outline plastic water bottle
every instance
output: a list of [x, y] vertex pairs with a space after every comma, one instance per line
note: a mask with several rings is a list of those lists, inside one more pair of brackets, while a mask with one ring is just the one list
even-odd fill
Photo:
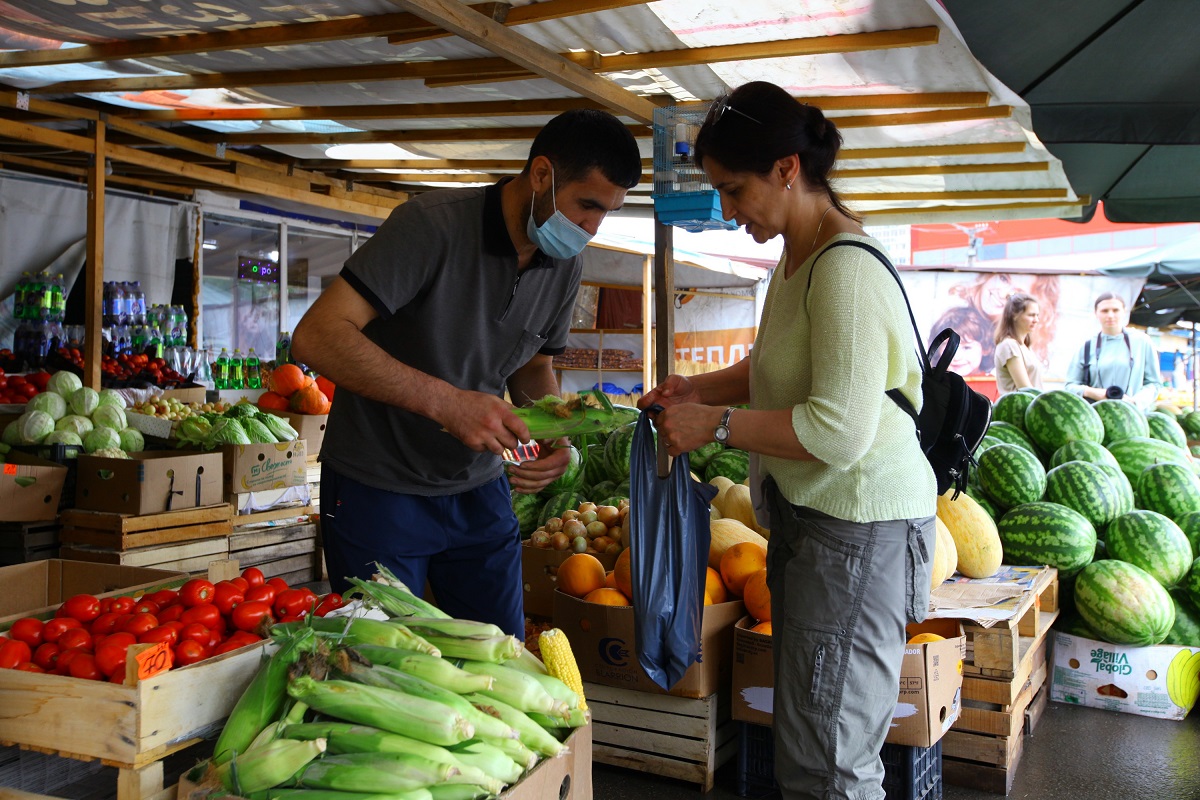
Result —
[[235, 348], [233, 355], [229, 361], [229, 384], [228, 388], [235, 389], [242, 389], [246, 387], [243, 369], [243, 357], [240, 348]]
[[260, 361], [253, 347], [250, 347], [246, 356], [244, 365], [245, 377], [245, 387], [249, 389], [262, 389], [261, 370]]
[[214, 382], [216, 389], [229, 389], [229, 357], [227, 348], [222, 347], [215, 363]]
[[[27, 295], [30, 287], [31, 277], [29, 271], [24, 271], [16, 286], [14, 294], [14, 318], [19, 321], [27, 319]], [[14, 346], [14, 350], [18, 349]]]
[[56, 322], [61, 322], [65, 320], [66, 294], [65, 280], [63, 274], [59, 273], [56, 276], [52, 285], [52, 319]]
[[149, 325], [148, 338], [146, 348], [146, 353], [152, 358], [161, 358], [163, 355], [163, 345], [161, 329], [156, 323]]
[[275, 363], [276, 367], [287, 363], [291, 363], [291, 337], [289, 331], [284, 331], [279, 334], [276, 346]]

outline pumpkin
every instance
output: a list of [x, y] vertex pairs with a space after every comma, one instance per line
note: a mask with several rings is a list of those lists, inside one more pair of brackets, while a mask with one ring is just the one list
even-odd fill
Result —
[[729, 548], [736, 544], [743, 542], [753, 542], [761, 546], [765, 552], [768, 544], [766, 539], [740, 522], [734, 519], [723, 518], [716, 520], [710, 520], [710, 530], [711, 534], [709, 558], [709, 565], [715, 569], [720, 569], [721, 559]]
[[961, 493], [956, 500], [950, 500], [954, 491], [953, 487], [937, 499], [937, 516], [945, 525], [951, 535], [957, 551], [957, 569], [965, 576], [971, 578], [986, 578], [996, 573], [1002, 563], [1003, 549], [994, 520], [967, 493]]
[[327, 414], [331, 405], [329, 400], [317, 387], [315, 383], [309, 383], [293, 393], [288, 400], [289, 408], [293, 411], [307, 415], [316, 415]]
[[273, 391], [266, 391], [259, 398], [257, 404], [259, 408], [268, 411], [285, 411], [289, 409], [289, 403], [287, 398]]
[[269, 389], [274, 392], [286, 398], [305, 386], [311, 380], [296, 364], [284, 364], [277, 367], [271, 374]]

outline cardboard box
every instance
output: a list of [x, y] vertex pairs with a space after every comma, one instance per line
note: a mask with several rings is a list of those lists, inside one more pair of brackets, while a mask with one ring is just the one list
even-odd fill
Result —
[[[522, 581], [524, 601], [524, 614], [533, 616], [550, 617], [554, 614], [554, 601], [557, 568], [574, 552], [534, 547], [526, 541], [522, 545]], [[599, 554], [595, 556], [601, 562], [606, 572], [613, 570], [618, 554]]]
[[302, 438], [289, 443], [237, 445], [225, 445], [220, 448], [223, 455], [225, 490], [230, 493], [242, 493], [304, 485], [307, 481], [306, 444]]
[[202, 404], [206, 402], [207, 387], [201, 385], [192, 386], [165, 390], [162, 395], [165, 399], [175, 399], [185, 403], [191, 403], [193, 402]]
[[[958, 718], [962, 710], [961, 688], [962, 684], [961, 661], [965, 654], [965, 637], [958, 622], [951, 620], [931, 620], [916, 626], [909, 626], [909, 637], [921, 632], [930, 632], [945, 636], [945, 640], [905, 647], [897, 702], [886, 742], [896, 744], [929, 747], [938, 741]], [[773, 721], [773, 693], [774, 679], [772, 637], [749, 631], [755, 621], [746, 616], [736, 624], [734, 631], [732, 678], [733, 682], [732, 715], [734, 719], [761, 725], [771, 725]]]
[[666, 693], [645, 674], [634, 651], [634, 618], [632, 606], [611, 606], [585, 602], [555, 589], [554, 598], [553, 624], [567, 633], [584, 681], [633, 690], [695, 698], [706, 697], [729, 686], [731, 679], [732, 629], [745, 612], [740, 600], [704, 607], [699, 657], [675, 686]]
[[224, 498], [221, 475], [222, 454], [184, 451], [148, 451], [130, 454], [130, 459], [106, 458], [89, 455], [79, 455], [76, 494], [76, 508], [140, 515], [220, 504]]
[[299, 433], [299, 438], [305, 440], [308, 454], [313, 455], [319, 454], [324, 437], [329, 415], [308, 415], [290, 411], [269, 411], [273, 413], [286, 418], [291, 426]]
[[1170, 645], [1135, 647], [1117, 645], [1055, 631], [1053, 654], [1053, 673], [1050, 698], [1055, 701], [1170, 720], [1182, 720], [1197, 701], [1200, 689], [1197, 677], [1200, 672], [1200, 650]]
[[173, 438], [173, 432], [178, 421], [152, 415], [143, 414], [127, 410], [126, 415], [128, 425], [145, 435], [165, 439]]
[[180, 584], [189, 577], [187, 573], [168, 570], [91, 563], [57, 559], [0, 567], [0, 585], [4, 586], [4, 592], [0, 594], [0, 629], [7, 628], [12, 621], [26, 616], [49, 617], [66, 599], [77, 594], [93, 594], [101, 598], [158, 588], [171, 583]]
[[18, 522], [53, 520], [57, 515], [60, 501], [68, 471], [67, 467], [32, 455], [13, 450], [5, 456], [4, 464], [0, 464], [0, 520]]

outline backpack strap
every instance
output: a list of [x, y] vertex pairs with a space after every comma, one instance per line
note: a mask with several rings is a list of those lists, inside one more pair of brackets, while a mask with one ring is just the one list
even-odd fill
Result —
[[1085, 386], [1090, 386], [1091, 350], [1092, 341], [1089, 339], [1085, 341], [1083, 353], [1084, 355], [1082, 382]]

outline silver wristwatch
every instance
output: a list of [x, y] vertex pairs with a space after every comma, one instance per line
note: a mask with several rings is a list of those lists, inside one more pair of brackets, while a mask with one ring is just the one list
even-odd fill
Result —
[[714, 432], [714, 440], [722, 445], [727, 444], [730, 433], [729, 424], [734, 408], [729, 406], [725, 411], [719, 423]]

